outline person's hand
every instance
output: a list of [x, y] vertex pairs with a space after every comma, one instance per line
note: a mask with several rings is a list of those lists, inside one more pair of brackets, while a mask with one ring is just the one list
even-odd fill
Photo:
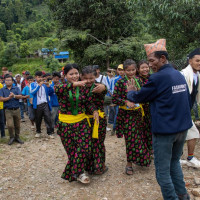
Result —
[[86, 85], [87, 81], [85, 80], [86, 81], [81, 81], [75, 82], [73, 83], [73, 87], [84, 87]]
[[43, 83], [48, 87], [50, 87], [50, 83], [48, 82]]
[[132, 79], [128, 81], [126, 85], [127, 85], [127, 89], [128, 93], [130, 91], [137, 91], [137, 89], [135, 85], [135, 81], [136, 80]]
[[25, 99], [26, 99], [30, 97], [30, 95], [25, 95], [27, 96], [22, 96], [24, 100]]
[[135, 104], [133, 102], [127, 101], [126, 102], [127, 107], [132, 108], [134, 108]]
[[98, 111], [94, 111], [93, 114], [94, 121], [95, 119], [98, 125], [99, 123], [99, 116]]
[[42, 84], [44, 84], [44, 81], [42, 81], [38, 84], [41, 88]]
[[96, 83], [95, 84], [96, 87], [91, 91], [94, 93], [99, 93], [103, 92], [106, 88], [106, 86], [102, 84]]
[[9, 97], [10, 99], [14, 97], [14, 93], [10, 92]]

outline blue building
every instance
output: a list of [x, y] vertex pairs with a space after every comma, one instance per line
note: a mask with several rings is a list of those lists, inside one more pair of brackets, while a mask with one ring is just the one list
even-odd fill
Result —
[[54, 53], [55, 60], [56, 59], [57, 59], [62, 62], [65, 60], [69, 59], [69, 52], [68, 51], [64, 51], [66, 52]]

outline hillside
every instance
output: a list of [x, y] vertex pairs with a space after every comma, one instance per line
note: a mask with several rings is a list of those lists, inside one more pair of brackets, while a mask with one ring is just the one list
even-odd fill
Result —
[[14, 0], [10, 1], [8, 0], [6, 1], [0, 1], [0, 67], [7, 66], [15, 74], [24, 70], [29, 70], [33, 72], [43, 66], [42, 68], [45, 69], [46, 63], [44, 59], [38, 57], [38, 49], [39, 51], [43, 48], [51, 49], [55, 48], [59, 49], [59, 41], [56, 37], [56, 26], [54, 22], [48, 7], [44, 0]]

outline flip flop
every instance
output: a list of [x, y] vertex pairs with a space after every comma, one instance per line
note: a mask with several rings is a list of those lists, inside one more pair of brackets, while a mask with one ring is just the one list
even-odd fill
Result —
[[[133, 175], [133, 168], [131, 167], [126, 167], [125, 169], [125, 173], [128, 175]], [[131, 174], [127, 172], [132, 172], [132, 174]]]
[[78, 181], [84, 184], [89, 184], [90, 182], [90, 180], [88, 176], [87, 177], [85, 173], [82, 174], [81, 173], [77, 179], [77, 181]]

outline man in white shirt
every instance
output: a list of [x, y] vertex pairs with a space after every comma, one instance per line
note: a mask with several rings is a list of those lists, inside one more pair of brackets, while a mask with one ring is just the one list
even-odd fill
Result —
[[105, 76], [100, 74], [100, 69], [98, 65], [94, 65], [93, 67], [96, 71], [97, 74], [95, 80], [99, 83], [101, 83], [107, 86], [106, 76], [105, 78]]
[[49, 138], [54, 138], [52, 134], [53, 134], [53, 132], [51, 124], [51, 105], [49, 99], [49, 95], [51, 95], [55, 92], [54, 91], [50, 86], [49, 83], [44, 83], [42, 79], [42, 73], [41, 71], [37, 71], [35, 74], [35, 78], [36, 82], [31, 83], [30, 86], [30, 94], [34, 95], [33, 96], [33, 108], [35, 109], [35, 113], [36, 131], [37, 132], [35, 136], [36, 138], [40, 137], [41, 129], [41, 124], [43, 116], [47, 127], [47, 134], [51, 137]]
[[[199, 72], [198, 72], [200, 69], [200, 48], [197, 48], [189, 54], [189, 65], [184, 69], [181, 72], [184, 76], [186, 80], [189, 90], [191, 96], [191, 100], [192, 108], [196, 99], [198, 105], [200, 102], [200, 82], [199, 84], [200, 79]], [[200, 137], [199, 134], [199, 132], [194, 123], [193, 124], [193, 125], [188, 131], [186, 139], [187, 141], [188, 150], [188, 154], [187, 161], [183, 160], [179, 161], [182, 163], [180, 164], [186, 164], [186, 165], [198, 168], [200, 168], [200, 161], [195, 157], [194, 156], [194, 152], [196, 144], [196, 140]]]

